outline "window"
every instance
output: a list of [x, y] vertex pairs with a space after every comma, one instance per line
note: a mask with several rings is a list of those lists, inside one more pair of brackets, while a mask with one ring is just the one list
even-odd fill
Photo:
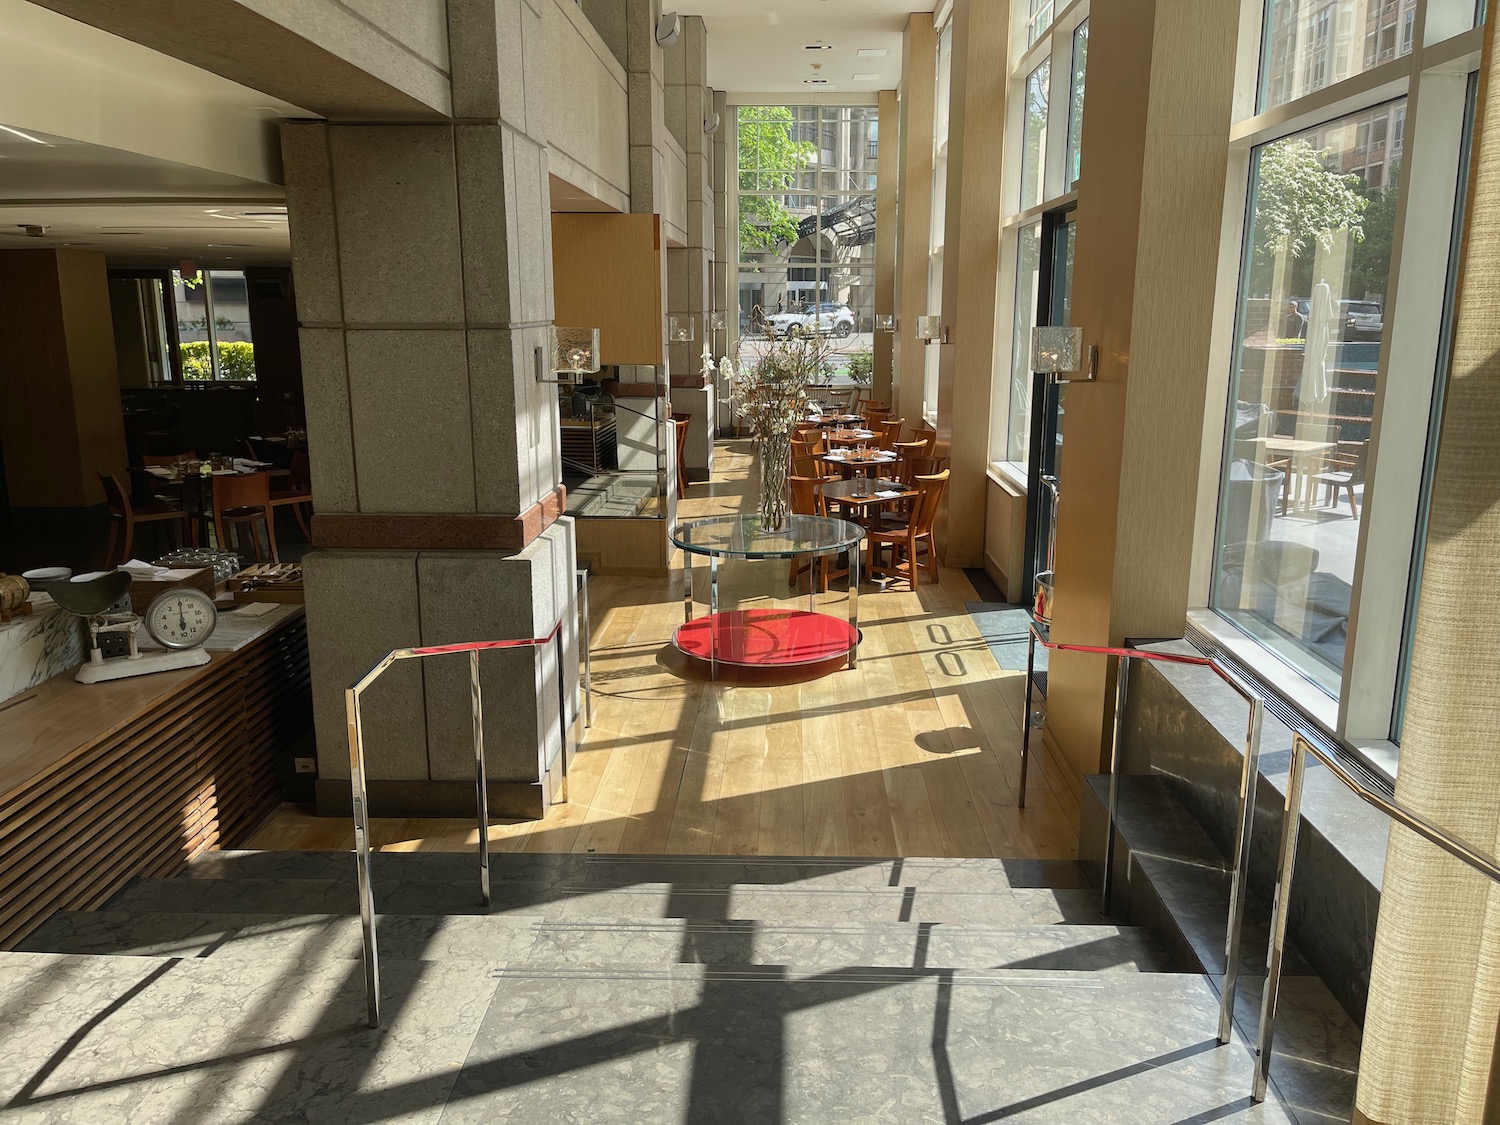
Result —
[[737, 107], [738, 129], [739, 297], [743, 355], [754, 357], [779, 314], [803, 315], [839, 342], [834, 376], [847, 367], [847, 355], [868, 345], [873, 325], [876, 172], [870, 155], [876, 144], [877, 110], [872, 107], [748, 105]]
[[[1331, 32], [1333, 17], [1347, 0], [1268, 0], [1259, 103], [1262, 110], [1272, 108], [1318, 90], [1332, 81], [1412, 53], [1411, 23], [1398, 51], [1397, 19], [1394, 6], [1372, 2], [1362, 12], [1364, 28], [1361, 36], [1351, 35], [1351, 42], [1363, 42], [1363, 49], [1357, 61], [1351, 47], [1342, 45], [1344, 22], [1340, 16], [1340, 43], [1332, 43]], [[1414, 21], [1415, 0], [1401, 0]], [[1303, 37], [1299, 43], [1294, 29], [1301, 27]], [[1331, 53], [1338, 52], [1336, 65], [1331, 65]]]
[[1086, 19], [1075, 31], [1073, 40], [1066, 166], [1066, 188], [1071, 191], [1081, 176], [1081, 146], [1089, 24]]
[[1045, 170], [1044, 159], [1046, 151], [1050, 73], [1050, 61], [1044, 59], [1028, 77], [1025, 84], [1024, 131], [1021, 165], [1021, 187], [1020, 210], [1025, 211], [1042, 201]]
[[1037, 321], [1037, 304], [1041, 251], [1041, 224], [1039, 220], [1021, 229], [1018, 240], [1015, 298], [1012, 331], [1011, 368], [1009, 385], [1008, 422], [1004, 460], [1025, 465], [1029, 459], [1031, 402], [1033, 377], [1030, 367], [1030, 332]]
[[1034, 44], [1051, 25], [1054, 12], [1054, 0], [1029, 0], [1029, 11], [1027, 23], [1027, 46]]
[[[936, 315], [942, 310], [947, 181], [947, 151], [951, 96], [952, 27], [951, 20], [939, 31], [935, 94], [933, 185], [931, 203], [931, 255], [929, 260], [928, 311]], [[937, 419], [940, 355], [938, 347], [929, 345], [924, 350], [923, 416], [926, 421], [935, 424]]]
[[256, 373], [246, 280], [242, 271], [208, 270], [187, 278], [177, 271], [172, 272], [173, 294], [176, 311], [182, 378], [194, 381], [254, 381]]

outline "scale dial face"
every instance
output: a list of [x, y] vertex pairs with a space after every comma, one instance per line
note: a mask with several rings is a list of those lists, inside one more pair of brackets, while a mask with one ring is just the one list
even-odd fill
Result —
[[145, 618], [145, 625], [152, 638], [168, 650], [187, 650], [203, 644], [213, 632], [217, 623], [217, 611], [211, 598], [197, 588], [180, 588], [158, 595], [149, 606]]

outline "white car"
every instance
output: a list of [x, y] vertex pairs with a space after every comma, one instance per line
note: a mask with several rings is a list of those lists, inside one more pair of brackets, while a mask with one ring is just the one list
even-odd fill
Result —
[[843, 339], [853, 335], [856, 325], [855, 316], [846, 304], [838, 302], [819, 302], [799, 312], [787, 312], [772, 314], [766, 320], [768, 333], [773, 336], [783, 336], [815, 333], [834, 336]]

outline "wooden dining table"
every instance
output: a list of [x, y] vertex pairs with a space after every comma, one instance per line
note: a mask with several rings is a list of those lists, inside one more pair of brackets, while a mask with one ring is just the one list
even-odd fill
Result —
[[898, 481], [885, 479], [849, 480], [827, 481], [822, 486], [822, 493], [827, 503], [842, 510], [844, 517], [870, 530], [878, 526], [881, 510], [887, 506], [914, 498], [919, 492]]
[[846, 449], [837, 449], [823, 455], [820, 459], [827, 464], [837, 467], [846, 476], [851, 476], [858, 470], [877, 472], [895, 464], [898, 458], [894, 451], [872, 451], [861, 457]]
[[876, 441], [879, 436], [873, 431], [857, 428], [832, 428], [824, 431], [824, 437], [831, 445], [840, 446], [852, 446], [864, 442]]
[[835, 426], [843, 428], [859, 423], [864, 420], [860, 414], [832, 414], [810, 415], [805, 419], [806, 425], [822, 427]]
[[1283, 513], [1294, 508], [1305, 509], [1310, 503], [1308, 486], [1313, 473], [1320, 471], [1323, 455], [1337, 448], [1337, 442], [1327, 440], [1303, 439], [1280, 436], [1266, 436], [1249, 439], [1255, 444], [1260, 445], [1268, 456], [1287, 458], [1286, 477], [1283, 484], [1282, 497]]

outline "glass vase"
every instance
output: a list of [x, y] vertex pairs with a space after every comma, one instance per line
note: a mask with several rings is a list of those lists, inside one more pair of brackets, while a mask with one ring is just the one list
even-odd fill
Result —
[[781, 531], [788, 513], [787, 489], [790, 448], [790, 430], [763, 435], [760, 445], [760, 516], [762, 527], [769, 531]]

